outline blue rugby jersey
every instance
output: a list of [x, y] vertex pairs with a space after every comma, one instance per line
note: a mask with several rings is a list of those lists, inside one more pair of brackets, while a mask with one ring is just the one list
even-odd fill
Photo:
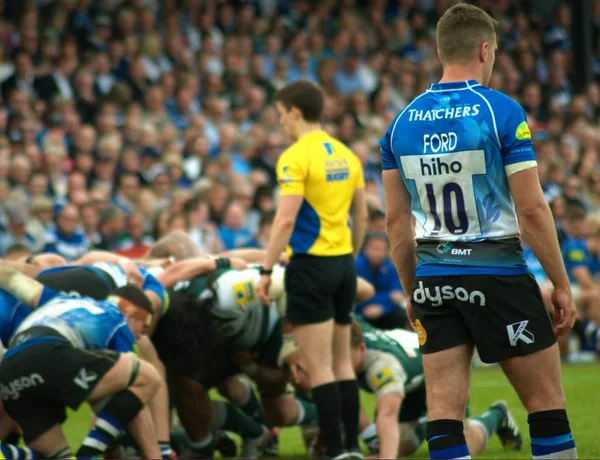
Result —
[[[75, 297], [59, 294], [23, 319], [15, 334], [23, 332], [33, 327], [47, 327], [53, 329], [77, 348], [92, 350], [103, 350], [107, 349], [119, 352], [128, 352], [136, 350], [135, 339], [128, 325], [125, 317], [116, 305], [108, 301], [100, 301], [85, 297]], [[12, 343], [6, 356], [17, 353], [20, 349], [28, 344]]]
[[519, 104], [503, 94], [483, 86], [474, 80], [469, 81], [432, 84], [427, 91], [416, 98], [395, 118], [380, 142], [383, 170], [397, 169], [411, 197], [412, 213], [416, 220], [416, 233], [418, 262], [416, 276], [459, 275], [484, 274], [511, 275], [526, 274], [527, 270], [518, 238], [519, 229], [516, 211], [509, 189], [508, 176], [518, 171], [537, 166], [525, 113]]

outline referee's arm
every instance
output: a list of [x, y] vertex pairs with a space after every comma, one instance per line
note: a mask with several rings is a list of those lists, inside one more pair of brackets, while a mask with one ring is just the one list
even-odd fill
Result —
[[352, 232], [353, 254], [355, 259], [357, 257], [362, 248], [368, 223], [368, 215], [366, 199], [366, 193], [364, 188], [356, 188], [355, 190], [351, 214], [352, 212]]
[[279, 202], [275, 217], [272, 225], [271, 236], [268, 245], [264, 265], [264, 270], [270, 270], [278, 262], [290, 239], [295, 223], [297, 215], [304, 199], [304, 195], [284, 195], [279, 197]]

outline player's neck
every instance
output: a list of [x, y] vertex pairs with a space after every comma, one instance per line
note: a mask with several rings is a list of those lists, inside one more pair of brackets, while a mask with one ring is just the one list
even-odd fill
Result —
[[447, 83], [465, 81], [471, 80], [475, 80], [480, 83], [482, 82], [482, 77], [481, 72], [463, 65], [446, 65], [444, 69], [442, 77], [438, 83]]
[[300, 121], [295, 128], [295, 140], [297, 141], [305, 135], [315, 131], [322, 131], [321, 123], [311, 123]]

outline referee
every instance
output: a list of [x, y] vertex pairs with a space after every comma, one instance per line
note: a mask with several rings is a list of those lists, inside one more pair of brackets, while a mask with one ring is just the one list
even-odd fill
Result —
[[[275, 101], [283, 129], [294, 142], [280, 157], [277, 167], [280, 197], [258, 289], [262, 301], [268, 303], [268, 293], [272, 268], [289, 243], [292, 255], [285, 277], [285, 290], [287, 294], [286, 322], [293, 326], [293, 333], [304, 358], [312, 389], [312, 395], [318, 412], [321, 435], [326, 447], [326, 455], [331, 458], [362, 458], [358, 444], [359, 391], [350, 356], [351, 314], [356, 296], [356, 276], [354, 258], [362, 246], [367, 220], [367, 212], [362, 168], [357, 158], [345, 145], [322, 130], [320, 123], [325, 98], [319, 87], [310, 82], [300, 80], [287, 85], [276, 94]], [[352, 229], [348, 224], [348, 215], [352, 209]], [[341, 430], [342, 423], [344, 427], [344, 445]]]

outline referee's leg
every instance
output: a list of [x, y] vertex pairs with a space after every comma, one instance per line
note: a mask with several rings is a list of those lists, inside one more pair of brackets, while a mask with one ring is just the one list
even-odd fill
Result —
[[326, 455], [332, 459], [344, 452], [341, 433], [342, 415], [342, 401], [338, 385], [334, 377], [332, 349], [334, 330], [334, 309], [331, 288], [333, 273], [327, 273], [326, 261], [317, 261], [309, 257], [293, 257], [285, 273], [285, 288], [287, 295], [287, 306], [286, 319], [288, 323], [294, 326], [293, 334], [303, 355], [307, 372], [309, 376], [313, 400], [317, 410], [322, 439], [326, 448]]

